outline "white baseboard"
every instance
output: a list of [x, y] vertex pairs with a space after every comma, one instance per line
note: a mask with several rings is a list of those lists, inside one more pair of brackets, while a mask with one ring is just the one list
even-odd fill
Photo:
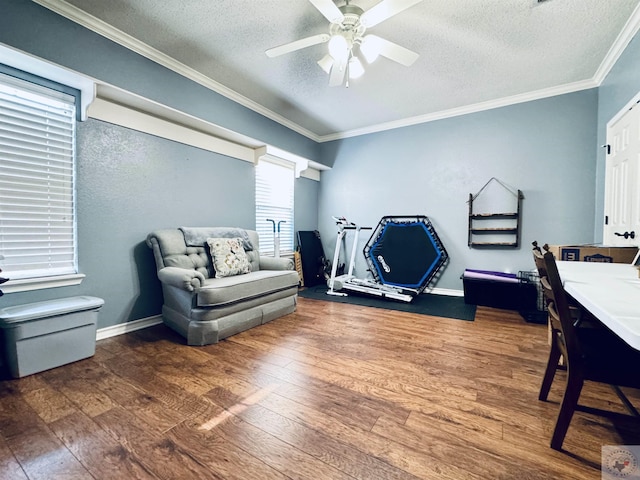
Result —
[[96, 335], [96, 340], [100, 340], [124, 334], [128, 333], [153, 326], [162, 323], [162, 315], [158, 315], [128, 322], [98, 329]]
[[[162, 316], [160, 315], [145, 318], [100, 329], [97, 329], [96, 340], [100, 340], [128, 333], [153, 326], [162, 323]], [[464, 292], [460, 290], [440, 288], [435, 288], [433, 289], [428, 289], [423, 293], [429, 293], [439, 295], [443, 295], [460, 297], [464, 296]]]

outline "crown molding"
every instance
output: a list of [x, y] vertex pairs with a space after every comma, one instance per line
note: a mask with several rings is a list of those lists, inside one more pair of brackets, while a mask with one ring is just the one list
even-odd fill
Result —
[[640, 29], [640, 5], [638, 5], [619, 34], [595, 73], [591, 79], [581, 81], [494, 100], [409, 118], [358, 129], [322, 136], [318, 139], [320, 143], [374, 133], [459, 116], [550, 97], [599, 87], [631, 41]]
[[320, 142], [325, 142], [363, 135], [420, 124], [493, 109], [546, 98], [593, 88], [598, 86], [594, 80], [587, 80], [563, 85], [488, 101], [428, 114], [416, 116], [400, 120], [328, 135], [320, 137]]
[[36, 3], [165, 67], [199, 84], [316, 142], [321, 143], [420, 124], [493, 109], [598, 87], [604, 80], [632, 39], [640, 29], [640, 4], [634, 11], [591, 79], [525, 93], [437, 112], [412, 117], [404, 119], [326, 135], [318, 135], [236, 92], [118, 29], [70, 4], [63, 0], [31, 0]]
[[[62, 68], [0, 43], [0, 54], [7, 65], [69, 85], [82, 90], [83, 121], [89, 117], [149, 134], [249, 162], [254, 163], [258, 151], [268, 151], [297, 165], [296, 175], [320, 182], [320, 171], [330, 169], [325, 165], [315, 162], [252, 138], [232, 131], [228, 129], [112, 85], [106, 84], [73, 71]], [[47, 281], [15, 280], [4, 285], [2, 291], [11, 292], [78, 284], [84, 276], [69, 276], [47, 277]]]
[[319, 142], [319, 136], [312, 132], [221, 84], [139, 40], [97, 18], [62, 0], [31, 0], [34, 2], [112, 41], [161, 65], [243, 106], [276, 122], [314, 141]]
[[600, 86], [628, 45], [640, 29], [640, 3], [634, 11], [612, 45], [604, 59], [601, 63], [593, 78], [599, 87]]
[[281, 158], [296, 164], [298, 176], [313, 180], [320, 181], [320, 170], [329, 168], [294, 154], [243, 135], [232, 132], [224, 128], [137, 95], [107, 84], [97, 84], [97, 97], [88, 110], [89, 117], [202, 149], [252, 163], [260, 153], [268, 150]]

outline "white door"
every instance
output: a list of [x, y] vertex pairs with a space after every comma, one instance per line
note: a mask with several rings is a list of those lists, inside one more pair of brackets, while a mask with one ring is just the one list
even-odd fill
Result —
[[603, 240], [605, 244], [623, 246], [640, 245], [640, 103], [636, 102], [619, 119], [615, 119], [607, 128], [607, 137], [608, 153], [606, 159], [605, 192], [605, 222], [603, 234]]

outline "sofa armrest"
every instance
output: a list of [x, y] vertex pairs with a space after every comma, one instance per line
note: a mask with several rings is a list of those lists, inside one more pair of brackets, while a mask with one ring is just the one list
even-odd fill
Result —
[[293, 260], [294, 259], [281, 257], [277, 258], [273, 257], [261, 256], [260, 259], [260, 270], [294, 270], [295, 266]]
[[186, 269], [175, 267], [164, 267], [158, 271], [158, 278], [162, 283], [176, 287], [186, 291], [192, 292], [203, 285], [205, 278], [203, 274], [195, 270]]

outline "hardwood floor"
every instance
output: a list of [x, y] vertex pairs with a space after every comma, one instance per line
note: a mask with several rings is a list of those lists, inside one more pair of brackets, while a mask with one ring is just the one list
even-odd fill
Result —
[[[12, 479], [252, 479], [600, 479], [600, 447], [605, 444], [640, 444], [640, 433], [636, 420], [607, 418], [578, 411], [571, 424], [561, 453], [548, 447], [562, 390], [563, 374], [554, 382], [548, 403], [536, 400], [548, 351], [546, 326], [525, 323], [517, 313], [479, 307], [474, 322], [441, 318], [299, 298], [298, 312], [206, 347], [190, 347], [163, 325], [98, 342], [95, 357], [18, 380], [0, 381], [0, 479]], [[624, 413], [624, 409], [609, 388], [588, 383], [580, 403]], [[631, 391], [634, 402], [640, 397]]]

